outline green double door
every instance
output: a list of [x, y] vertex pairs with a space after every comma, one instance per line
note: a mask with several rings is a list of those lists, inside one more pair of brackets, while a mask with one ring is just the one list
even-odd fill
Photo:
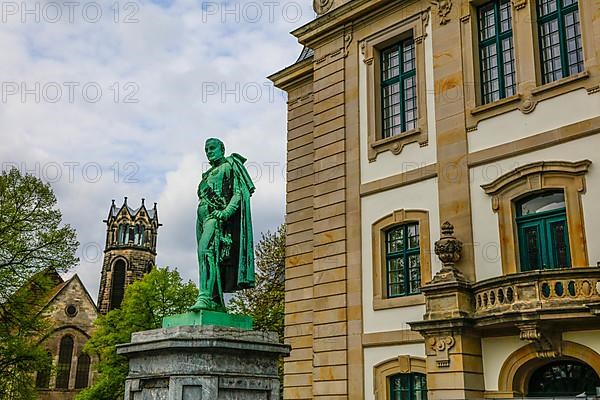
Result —
[[568, 229], [566, 215], [566, 209], [555, 210], [517, 217], [517, 223], [519, 234], [519, 243], [521, 270], [526, 271], [545, 269], [564, 268], [571, 267], [571, 260], [569, 248]]

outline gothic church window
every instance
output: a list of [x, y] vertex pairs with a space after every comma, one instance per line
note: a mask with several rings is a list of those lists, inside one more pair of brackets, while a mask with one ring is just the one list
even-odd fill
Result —
[[87, 388], [89, 384], [90, 361], [90, 357], [86, 354], [81, 354], [78, 358], [76, 376], [75, 385], [75, 389], [80, 389]]
[[111, 284], [111, 289], [110, 310], [114, 309], [119, 308], [123, 299], [124, 295], [125, 287], [126, 265], [124, 260], [118, 259], [113, 265]]
[[[47, 367], [38, 371], [37, 370], [36, 381], [36, 388], [41, 389], [49, 389], [51, 371], [51, 367], [49, 364]], [[52, 360], [52, 357], [50, 353], [48, 353], [48, 359]]]
[[56, 384], [56, 388], [61, 389], [69, 389], [69, 382], [74, 342], [72, 336], [66, 335], [61, 339], [60, 343], [58, 363], [57, 367]]

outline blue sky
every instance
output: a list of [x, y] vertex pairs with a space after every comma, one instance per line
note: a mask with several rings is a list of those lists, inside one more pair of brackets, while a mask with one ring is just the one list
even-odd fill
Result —
[[225, 141], [228, 150], [246, 155], [257, 189], [253, 202], [255, 233], [276, 228], [283, 220], [285, 205], [286, 108], [284, 95], [269, 83], [266, 76], [292, 63], [302, 49], [289, 32], [314, 18], [311, 0], [218, 2], [183, 0], [156, 0], [150, 1], [97, 2], [85, 1], [69, 7], [60, 1], [28, 1], [26, 10], [20, 2], [3, 3], [0, 26], [0, 72], [2, 88], [0, 108], [0, 159], [3, 169], [15, 165], [53, 183], [65, 221], [76, 228], [80, 243], [80, 265], [76, 270], [95, 299], [97, 295], [105, 230], [103, 222], [113, 198], [119, 206], [126, 195], [132, 207], [137, 207], [142, 197], [150, 204], [157, 202], [162, 227], [158, 239], [158, 264], [177, 267], [186, 278], [196, 280], [194, 225], [197, 184], [206, 162], [202, 149], [205, 138], [217, 136]]

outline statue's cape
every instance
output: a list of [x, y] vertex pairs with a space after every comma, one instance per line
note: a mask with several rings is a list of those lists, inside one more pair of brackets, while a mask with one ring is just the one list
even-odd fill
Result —
[[231, 279], [224, 282], [223, 292], [229, 292], [254, 287], [255, 283], [254, 268], [253, 232], [250, 205], [250, 198], [255, 189], [255, 187], [244, 165], [246, 159], [242, 156], [236, 153], [232, 153], [226, 160], [231, 165], [234, 178], [241, 195], [240, 206], [232, 218], [233, 247], [230, 256], [230, 268], [237, 272], [237, 279]]

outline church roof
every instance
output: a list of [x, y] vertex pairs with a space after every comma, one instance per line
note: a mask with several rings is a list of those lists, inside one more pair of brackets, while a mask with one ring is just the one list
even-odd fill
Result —
[[49, 298], [42, 310], [46, 308], [50, 304], [54, 301], [54, 299], [58, 297], [62, 291], [72, 283], [77, 282], [83, 287], [85, 294], [89, 301], [94, 307], [97, 312], [97, 307], [89, 293], [87, 289], [79, 277], [78, 274], [74, 274], [70, 279], [61, 283], [56, 286], [51, 290]]
[[127, 204], [127, 197], [124, 197], [124, 201], [121, 207], [116, 206], [113, 199], [109, 213], [109, 217], [116, 217], [123, 208], [126, 208], [129, 214], [134, 217], [143, 209], [147, 213], [149, 220], [158, 220], [158, 215], [157, 210], [156, 203], [154, 203], [154, 207], [148, 210], [145, 206], [145, 199], [142, 198], [142, 202], [140, 207], [134, 209]]

